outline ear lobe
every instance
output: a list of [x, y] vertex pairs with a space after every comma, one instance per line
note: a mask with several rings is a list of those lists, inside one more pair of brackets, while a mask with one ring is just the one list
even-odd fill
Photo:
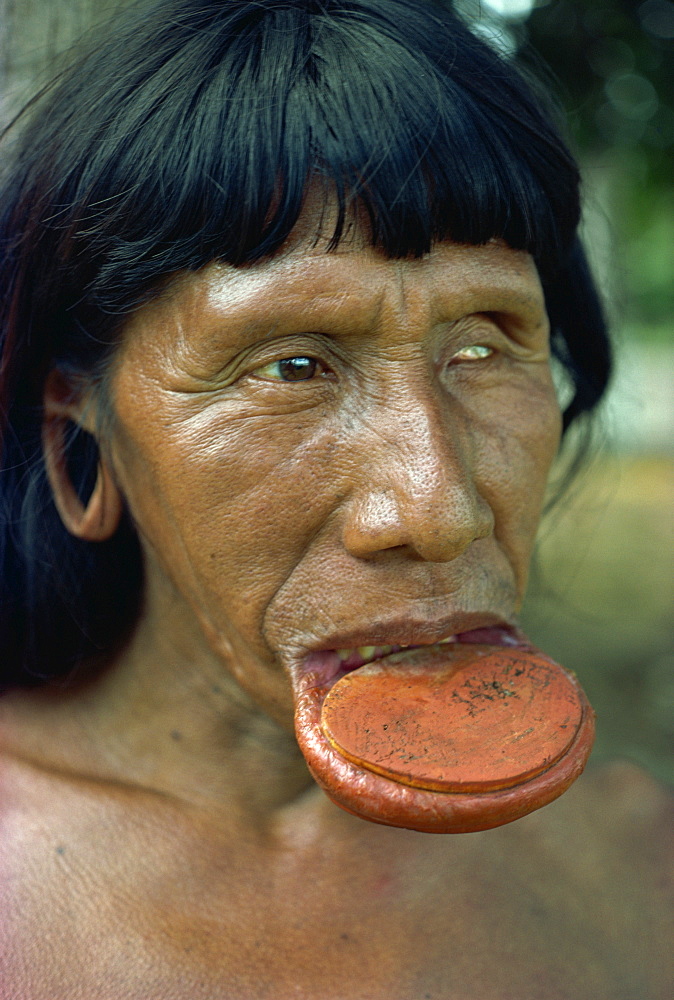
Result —
[[86, 541], [104, 541], [114, 534], [119, 524], [123, 510], [122, 497], [105, 460], [99, 456], [96, 481], [90, 497], [83, 503], [73, 483], [66, 456], [68, 424], [74, 423], [82, 427], [81, 408], [72, 389], [59, 372], [51, 372], [46, 382], [44, 396], [44, 415], [42, 433], [43, 450], [46, 469], [55, 504], [64, 525], [72, 535]]

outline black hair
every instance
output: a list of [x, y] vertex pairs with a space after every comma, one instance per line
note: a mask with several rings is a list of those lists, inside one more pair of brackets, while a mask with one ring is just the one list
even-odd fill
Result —
[[[442, 238], [477, 245], [496, 237], [533, 255], [542, 280], [553, 333], [553, 349], [574, 387], [564, 426], [594, 407], [608, 382], [610, 358], [602, 312], [577, 235], [580, 210], [578, 169], [540, 95], [515, 67], [467, 29], [446, 1], [422, 0], [158, 0], [129, 7], [90, 40], [87, 49], [36, 99], [8, 134], [0, 197], [0, 403], [2, 458], [0, 501], [0, 642], [3, 684], [30, 683], [66, 674], [79, 661], [111, 646], [135, 618], [142, 592], [142, 565], [137, 538], [128, 518], [111, 541], [89, 545], [68, 535], [55, 510], [46, 480], [40, 437], [42, 392], [46, 373], [55, 365], [100, 384], [127, 317], [177, 273], [220, 260], [237, 266], [269, 257], [284, 243], [300, 215], [308, 183], [322, 180], [336, 198], [340, 210], [330, 246], [338, 245], [349, 213], [356, 203], [368, 212], [372, 243], [391, 257], [421, 256]], [[74, 428], [68, 463], [84, 496], [97, 461], [90, 436]]]

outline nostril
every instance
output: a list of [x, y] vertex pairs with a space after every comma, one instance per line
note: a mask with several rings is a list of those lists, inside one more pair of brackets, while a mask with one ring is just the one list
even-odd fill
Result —
[[417, 498], [397, 503], [366, 500], [359, 508], [350, 511], [342, 533], [343, 544], [349, 553], [358, 558], [370, 559], [385, 554], [401, 554], [431, 562], [445, 562], [455, 559], [476, 540], [489, 536], [493, 532], [494, 518], [490, 506], [480, 497], [457, 492], [442, 503], [418, 502]]

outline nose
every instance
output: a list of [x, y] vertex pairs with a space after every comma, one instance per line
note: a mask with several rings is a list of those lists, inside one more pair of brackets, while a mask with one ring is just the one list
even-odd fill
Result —
[[350, 497], [342, 533], [343, 544], [350, 555], [369, 560], [392, 550], [404, 551], [411, 557], [432, 562], [445, 562], [456, 558], [475, 540], [491, 535], [494, 525], [493, 511], [478, 491], [473, 475], [470, 443], [460, 429], [461, 418], [452, 426], [451, 416], [436, 405], [417, 405], [403, 409], [387, 407], [374, 427], [368, 420], [369, 433], [362, 437], [359, 463], [360, 479]]

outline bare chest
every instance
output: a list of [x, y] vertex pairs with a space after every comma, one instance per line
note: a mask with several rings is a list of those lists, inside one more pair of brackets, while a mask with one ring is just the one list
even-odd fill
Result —
[[119, 846], [112, 873], [99, 857], [75, 858], [69, 848], [56, 844], [50, 868], [4, 879], [3, 889], [2, 961], [6, 986], [0, 1000], [78, 1000], [145, 1000], [149, 996], [170, 1000], [297, 1000], [502, 1000], [513, 995], [524, 1000], [581, 1000], [640, 996], [644, 1000], [669, 1000], [666, 927], [649, 913], [646, 900], [631, 898], [627, 883], [591, 895], [545, 875], [523, 881], [522, 869], [497, 876], [494, 870], [474, 874], [472, 881], [439, 868], [435, 885], [426, 879], [408, 882], [400, 893], [385, 882], [374, 887], [369, 872], [364, 873], [359, 897], [357, 869], [330, 883], [310, 869], [283, 880], [276, 873], [239, 863], [238, 871], [212, 871], [210, 881], [195, 879], [194, 863], [178, 852], [173, 869], [148, 874]]
[[205, 830], [166, 808], [149, 810], [135, 802], [61, 793], [57, 796], [18, 796], [12, 807], [0, 811], [0, 1000], [254, 1000], [505, 1000], [516, 995], [519, 1000], [619, 1000], [669, 1000], [674, 979], [670, 945], [674, 927], [670, 873], [640, 833], [638, 851], [575, 819], [571, 829], [551, 811], [499, 831], [460, 837], [431, 837], [344, 820], [337, 837], [317, 836], [304, 848], [290, 841], [271, 850], [244, 838], [224, 849]]

